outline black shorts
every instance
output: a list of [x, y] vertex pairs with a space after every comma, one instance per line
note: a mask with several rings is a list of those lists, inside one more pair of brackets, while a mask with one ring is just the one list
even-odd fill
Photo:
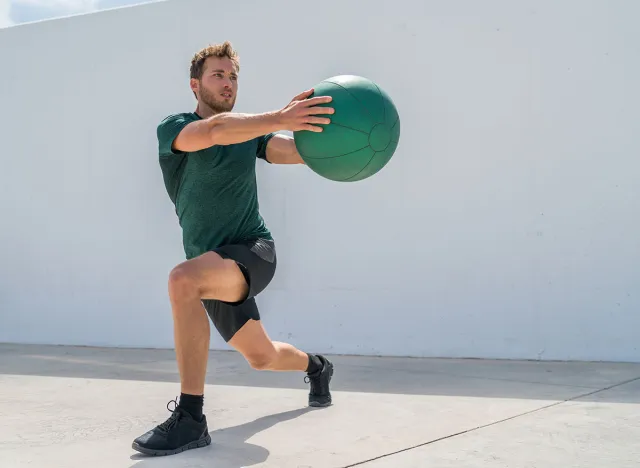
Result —
[[257, 239], [243, 243], [223, 246], [213, 250], [224, 258], [233, 260], [237, 263], [244, 275], [249, 287], [248, 295], [241, 301], [234, 303], [208, 299], [202, 300], [203, 305], [214, 325], [224, 340], [228, 342], [243, 325], [250, 319], [259, 320], [260, 316], [256, 302], [255, 297], [266, 288], [274, 276], [277, 264], [277, 260], [274, 241], [265, 239]]

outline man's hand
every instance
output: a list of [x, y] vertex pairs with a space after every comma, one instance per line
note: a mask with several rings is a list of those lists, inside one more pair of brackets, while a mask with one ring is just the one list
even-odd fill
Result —
[[318, 105], [328, 103], [333, 99], [329, 96], [321, 96], [307, 99], [315, 91], [312, 88], [296, 96], [288, 105], [278, 112], [278, 116], [284, 130], [294, 131], [307, 130], [321, 133], [323, 129], [317, 124], [330, 124], [330, 119], [326, 117], [318, 117], [315, 115], [321, 115], [332, 114], [336, 111], [331, 107]]

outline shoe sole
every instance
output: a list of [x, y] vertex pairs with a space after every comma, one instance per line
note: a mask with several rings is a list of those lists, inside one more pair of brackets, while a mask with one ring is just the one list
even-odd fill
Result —
[[155, 456], [164, 456], [177, 454], [192, 449], [201, 448], [210, 445], [211, 441], [210, 435], [203, 438], [185, 445], [176, 449], [170, 450], [159, 450], [149, 449], [142, 447], [135, 442], [132, 444], [132, 448], [143, 454]]
[[310, 408], [311, 407], [327, 407], [332, 405], [332, 402], [330, 401], [323, 403], [313, 401], [309, 403]]

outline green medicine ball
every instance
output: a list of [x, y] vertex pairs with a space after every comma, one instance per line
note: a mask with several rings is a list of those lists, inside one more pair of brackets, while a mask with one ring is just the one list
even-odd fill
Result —
[[400, 124], [398, 112], [390, 97], [375, 83], [365, 78], [351, 75], [344, 75], [328, 78], [314, 87], [314, 94], [309, 97], [322, 96], [331, 96], [333, 101], [321, 105], [335, 108], [335, 114], [318, 116], [331, 118], [331, 124], [321, 125], [323, 132], [303, 131], [294, 132], [294, 139], [297, 149], [307, 166], [322, 177], [335, 181], [349, 182], [362, 180], [375, 174], [387, 164], [393, 155], [399, 142], [400, 132]]

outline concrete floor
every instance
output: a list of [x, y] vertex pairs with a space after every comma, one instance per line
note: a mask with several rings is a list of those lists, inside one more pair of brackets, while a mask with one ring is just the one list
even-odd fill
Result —
[[170, 415], [165, 405], [180, 393], [173, 350], [135, 350], [13, 345], [0, 345], [0, 467], [93, 468], [215, 468], [261, 467], [322, 468], [362, 466], [368, 468], [468, 467], [613, 468], [640, 467], [640, 364], [520, 362], [506, 361], [382, 358], [333, 356], [336, 369], [333, 385], [334, 406], [323, 409], [310, 409], [305, 406], [308, 389], [300, 373], [253, 372], [239, 355], [231, 352], [211, 352], [205, 404], [213, 441], [211, 446], [168, 457], [152, 458], [136, 454], [130, 446], [133, 439]]

